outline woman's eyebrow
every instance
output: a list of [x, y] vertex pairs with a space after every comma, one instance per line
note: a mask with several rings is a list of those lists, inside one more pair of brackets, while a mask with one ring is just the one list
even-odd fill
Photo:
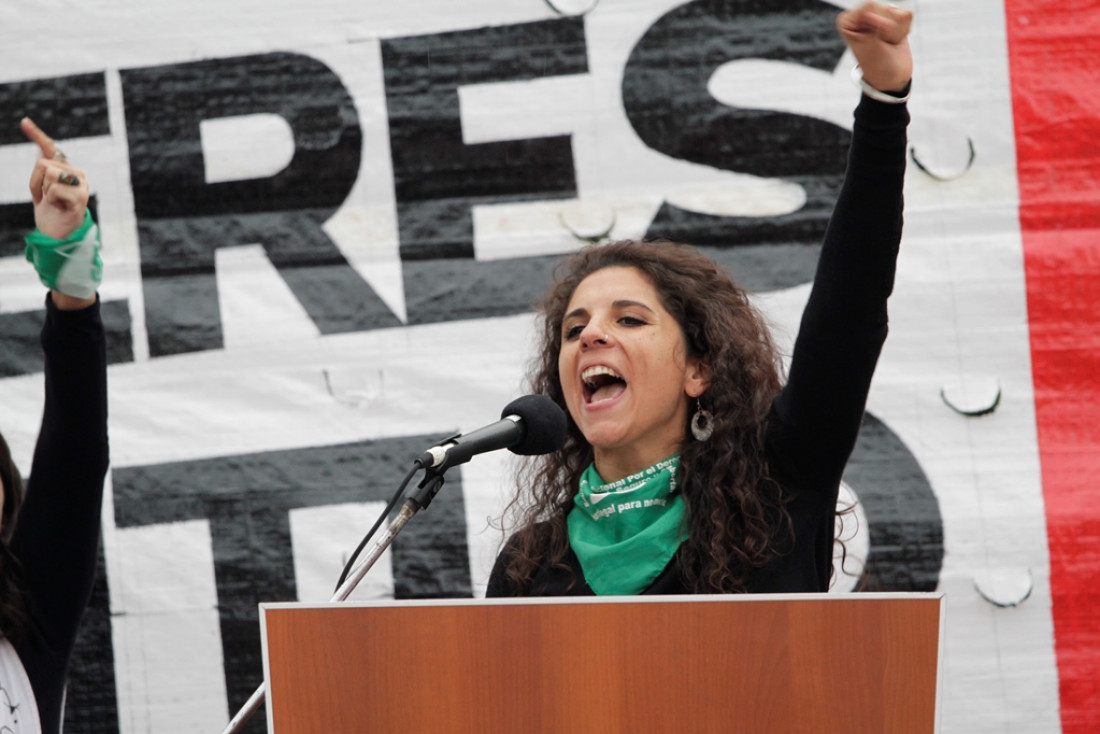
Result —
[[642, 302], [626, 299], [617, 300], [612, 303], [613, 307], [618, 309], [632, 307], [639, 307], [653, 313], [655, 313], [654, 309]]
[[577, 317], [586, 316], [588, 313], [587, 308], [579, 307], [567, 313], [563, 318], [563, 321], [573, 318]]

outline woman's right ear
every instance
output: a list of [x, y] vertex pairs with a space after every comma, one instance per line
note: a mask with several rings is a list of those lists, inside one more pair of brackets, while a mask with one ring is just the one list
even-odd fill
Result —
[[709, 365], [701, 359], [695, 358], [689, 358], [685, 375], [685, 393], [692, 398], [699, 398], [710, 386], [712, 373]]

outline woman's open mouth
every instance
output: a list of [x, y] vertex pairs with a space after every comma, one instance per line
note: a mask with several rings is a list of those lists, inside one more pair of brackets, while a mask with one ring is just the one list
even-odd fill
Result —
[[597, 365], [586, 369], [582, 372], [581, 377], [584, 389], [584, 399], [586, 404], [592, 404], [611, 400], [619, 396], [625, 391], [626, 383], [622, 376], [607, 366]]

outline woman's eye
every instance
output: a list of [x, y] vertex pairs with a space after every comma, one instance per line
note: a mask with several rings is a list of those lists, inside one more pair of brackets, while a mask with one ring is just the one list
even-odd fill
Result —
[[620, 319], [620, 323], [626, 326], [638, 326], [645, 325], [646, 322], [642, 319], [632, 316], [625, 316]]
[[579, 337], [585, 326], [579, 323], [578, 325], [573, 325], [567, 328], [564, 332], [564, 339], [569, 340], [573, 340]]

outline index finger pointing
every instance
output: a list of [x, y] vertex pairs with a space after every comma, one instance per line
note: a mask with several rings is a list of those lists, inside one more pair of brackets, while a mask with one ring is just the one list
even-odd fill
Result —
[[38, 145], [42, 153], [42, 157], [52, 158], [57, 154], [58, 147], [51, 137], [50, 137], [28, 117], [21, 119], [21, 128], [25, 136], [32, 142]]

